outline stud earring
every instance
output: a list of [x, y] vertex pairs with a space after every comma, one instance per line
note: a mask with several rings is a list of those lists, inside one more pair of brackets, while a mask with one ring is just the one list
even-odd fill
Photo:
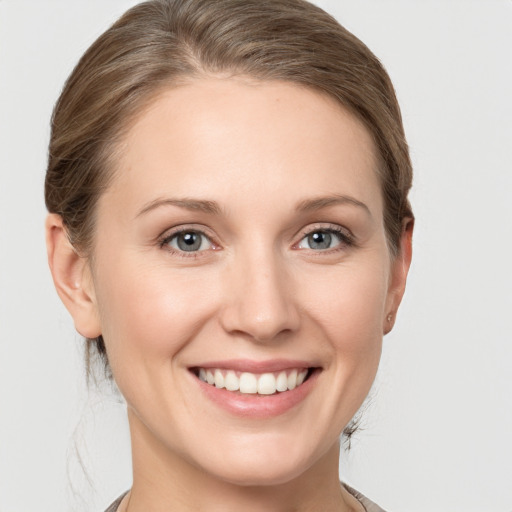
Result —
[[393, 316], [392, 314], [388, 314], [387, 319], [387, 320], [389, 324], [392, 320]]

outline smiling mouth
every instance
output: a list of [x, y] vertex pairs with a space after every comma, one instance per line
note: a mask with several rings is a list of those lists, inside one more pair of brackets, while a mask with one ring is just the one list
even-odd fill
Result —
[[243, 372], [218, 368], [203, 368], [199, 367], [190, 369], [198, 379], [216, 388], [225, 389], [234, 393], [245, 395], [273, 395], [282, 393], [293, 390], [301, 386], [311, 375], [315, 370], [315, 368], [292, 368], [276, 372], [259, 373]]

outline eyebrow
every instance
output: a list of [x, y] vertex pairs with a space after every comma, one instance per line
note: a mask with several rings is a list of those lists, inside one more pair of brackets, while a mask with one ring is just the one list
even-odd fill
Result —
[[301, 201], [297, 206], [297, 211], [304, 212], [314, 211], [329, 207], [331, 206], [348, 204], [362, 208], [368, 215], [372, 216], [370, 210], [366, 204], [350, 196], [344, 195], [332, 195], [330, 196], [324, 196]]
[[175, 206], [194, 211], [199, 211], [210, 214], [220, 214], [221, 210], [219, 206], [216, 202], [208, 200], [202, 200], [187, 198], [178, 199], [168, 198], [160, 198], [152, 201], [145, 205], [136, 216], [136, 218], [141, 216], [157, 208], [164, 206]]
[[[136, 218], [141, 216], [151, 211], [163, 206], [174, 206], [194, 211], [200, 211], [208, 214], [221, 215], [221, 208], [215, 201], [186, 198], [177, 199], [173, 198], [158, 198], [146, 204], [139, 212], [136, 216]], [[367, 214], [371, 216], [371, 212], [366, 204], [350, 196], [342, 195], [331, 195], [308, 199], [299, 202], [296, 207], [296, 211], [301, 212], [307, 212], [314, 211], [333, 206], [349, 204], [362, 208]]]

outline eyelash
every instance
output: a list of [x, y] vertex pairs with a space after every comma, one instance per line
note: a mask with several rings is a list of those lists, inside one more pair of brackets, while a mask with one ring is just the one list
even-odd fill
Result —
[[339, 244], [335, 247], [317, 251], [310, 249], [312, 252], [320, 254], [332, 253], [337, 251], [342, 250], [355, 246], [355, 241], [353, 235], [347, 230], [340, 227], [340, 226], [331, 224], [327, 226], [317, 225], [310, 229], [303, 231], [301, 238], [298, 243], [294, 244], [294, 246], [298, 246], [303, 240], [315, 233], [321, 233], [335, 235], [339, 240]]
[[[339, 244], [335, 247], [317, 251], [310, 249], [313, 253], [325, 254], [334, 252], [352, 247], [356, 245], [353, 235], [345, 229], [335, 225], [329, 225], [327, 226], [315, 226], [311, 229], [303, 231], [299, 242], [295, 243], [293, 247], [297, 248], [302, 241], [315, 233], [321, 233], [335, 235], [339, 240]], [[158, 242], [159, 247], [166, 250], [175, 255], [186, 258], [195, 258], [200, 257], [201, 253], [206, 252], [205, 250], [193, 251], [184, 251], [173, 248], [169, 245], [175, 238], [182, 234], [189, 233], [194, 233], [207, 239], [210, 245], [214, 247], [213, 251], [218, 248], [209, 235], [200, 229], [194, 228], [189, 228], [185, 227], [164, 235]]]
[[185, 227], [166, 234], [159, 240], [158, 244], [160, 248], [169, 251], [171, 254], [186, 258], [196, 258], [200, 256], [204, 251], [186, 251], [178, 250], [170, 246], [171, 241], [176, 238], [180, 235], [188, 233], [193, 233], [198, 235], [207, 239], [210, 245], [216, 247], [210, 236], [200, 229], [196, 228], [191, 228]]

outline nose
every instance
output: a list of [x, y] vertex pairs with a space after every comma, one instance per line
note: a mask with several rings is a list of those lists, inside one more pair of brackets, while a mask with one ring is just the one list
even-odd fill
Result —
[[258, 342], [267, 342], [276, 340], [297, 330], [300, 324], [300, 313], [294, 292], [293, 280], [285, 264], [269, 250], [269, 254], [252, 255], [240, 258], [229, 267], [228, 275], [225, 280], [225, 306], [221, 314], [221, 322], [224, 329], [229, 333], [246, 337]]

